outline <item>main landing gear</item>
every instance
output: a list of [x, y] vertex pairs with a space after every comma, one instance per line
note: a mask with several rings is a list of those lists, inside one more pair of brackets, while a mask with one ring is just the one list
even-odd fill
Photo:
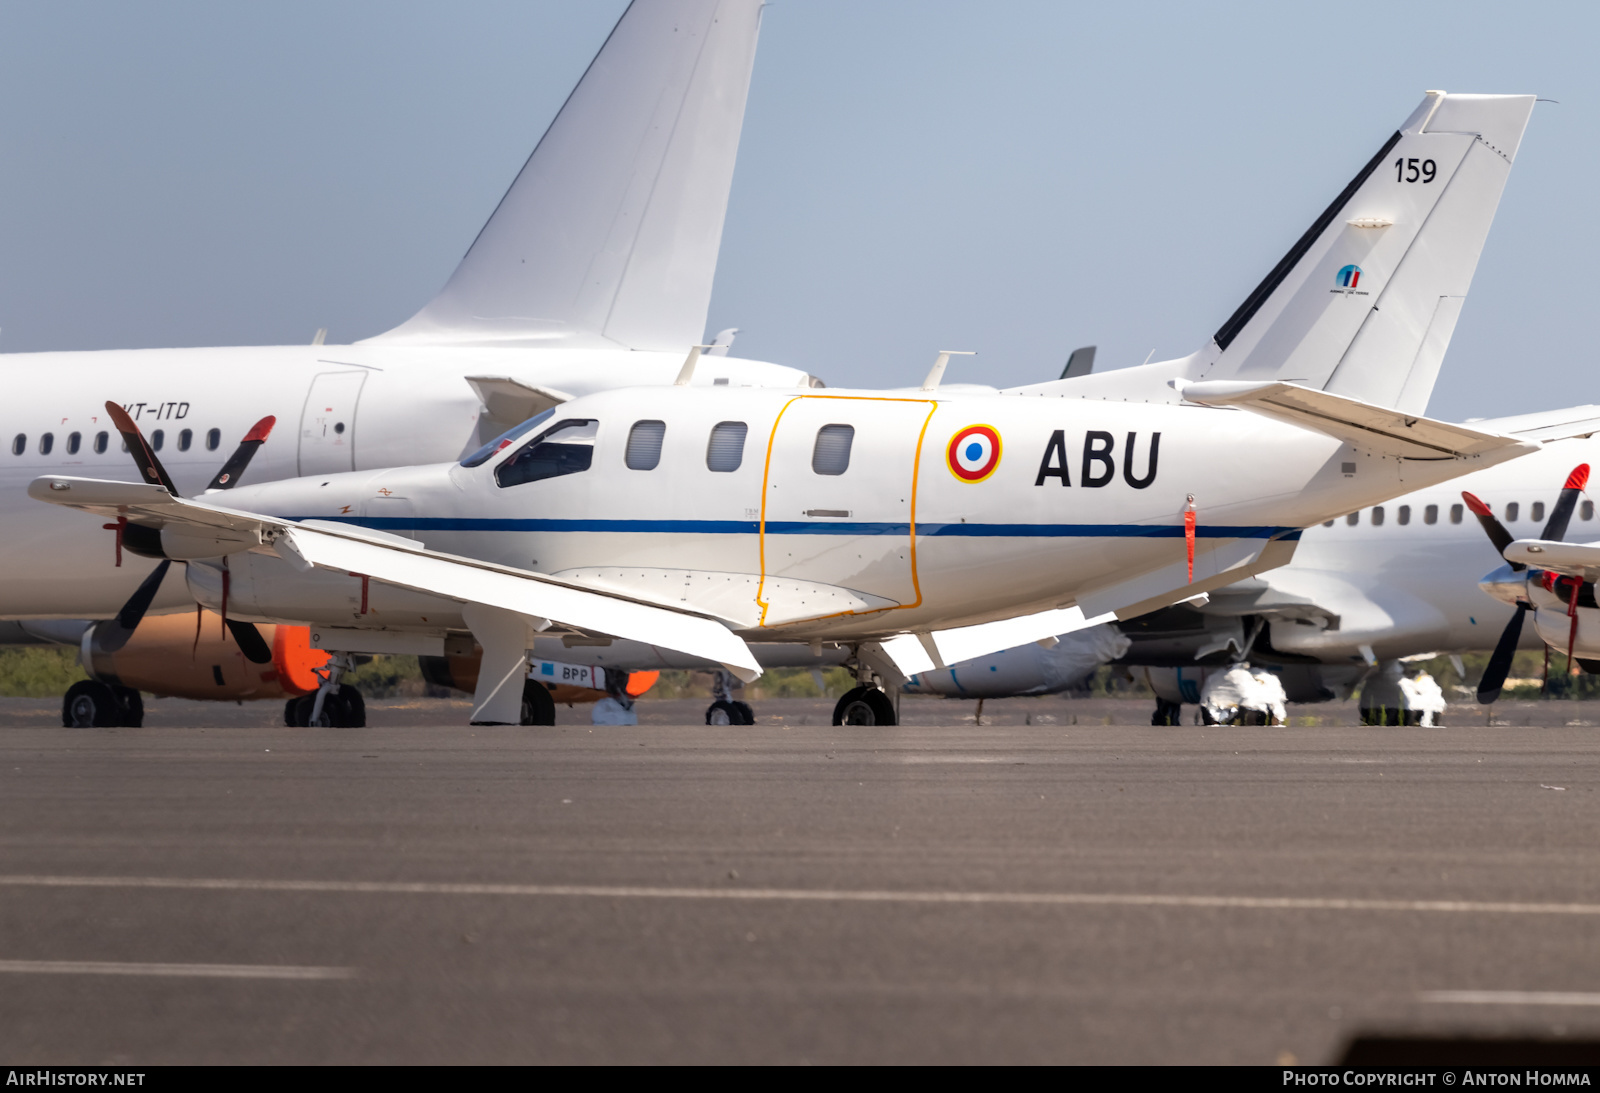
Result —
[[1151, 722], [1152, 726], [1174, 726], [1181, 725], [1182, 704], [1158, 698]]
[[882, 688], [880, 678], [873, 673], [870, 667], [857, 659], [852, 665], [856, 673], [857, 685], [842, 696], [836, 704], [833, 714], [833, 725], [893, 726], [898, 723], [897, 710], [894, 702]]
[[142, 699], [139, 692], [125, 687], [113, 686], [94, 680], [83, 680], [72, 685], [64, 695], [62, 715], [64, 727], [141, 727], [143, 715]]
[[706, 711], [706, 725], [748, 726], [756, 723], [752, 707], [748, 703], [732, 698], [732, 691], [740, 685], [732, 674], [720, 669], [713, 673], [712, 687], [713, 701]]
[[348, 653], [333, 652], [325, 668], [313, 670], [322, 681], [317, 691], [288, 701], [285, 707], [285, 723], [292, 727], [322, 727], [355, 728], [366, 727], [364, 698], [353, 685], [340, 683], [340, 676], [355, 665]]

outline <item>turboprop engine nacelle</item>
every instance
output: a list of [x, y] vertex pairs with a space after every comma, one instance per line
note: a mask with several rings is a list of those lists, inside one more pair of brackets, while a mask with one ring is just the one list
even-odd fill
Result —
[[219, 615], [205, 610], [198, 616], [188, 614], [147, 617], [120, 648], [109, 650], [107, 639], [114, 631], [115, 619], [96, 623], [85, 632], [80, 649], [81, 660], [89, 676], [103, 683], [161, 695], [205, 700], [266, 699], [299, 696], [315, 690], [320, 682], [312, 669], [324, 666], [329, 654], [311, 647], [307, 626], [265, 625], [258, 628], [273, 652], [270, 663], [254, 664], [245, 655]]

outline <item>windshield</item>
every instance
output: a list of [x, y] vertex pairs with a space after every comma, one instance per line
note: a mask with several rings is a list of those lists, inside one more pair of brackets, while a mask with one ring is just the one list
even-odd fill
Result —
[[517, 425], [484, 445], [462, 460], [460, 465], [464, 467], [477, 467], [489, 460], [493, 455], [514, 443], [516, 439], [547, 421], [556, 412], [553, 407]]
[[598, 422], [592, 419], [566, 419], [529, 441], [513, 455], [495, 468], [495, 480], [500, 487], [507, 487], [587, 471], [591, 465]]

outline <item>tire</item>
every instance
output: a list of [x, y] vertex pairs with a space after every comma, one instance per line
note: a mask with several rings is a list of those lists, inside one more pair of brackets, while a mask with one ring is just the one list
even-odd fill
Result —
[[118, 727], [122, 720], [122, 709], [113, 690], [104, 684], [93, 680], [82, 680], [72, 685], [63, 697], [63, 727]]
[[1155, 712], [1152, 716], [1151, 725], [1156, 726], [1174, 726], [1181, 725], [1181, 703], [1173, 703], [1158, 698]]
[[532, 680], [525, 681], [519, 724], [527, 726], [551, 726], [555, 725], [556, 707], [549, 690], [542, 683]]
[[326, 698], [318, 723], [313, 724], [311, 718], [317, 695], [316, 691], [293, 700], [286, 705], [285, 722], [293, 727], [360, 728], [366, 726], [364, 698], [353, 685], [340, 684], [337, 690]]
[[286, 701], [284, 709], [284, 724], [289, 727], [305, 727], [298, 715], [299, 698], [291, 698]]
[[366, 727], [365, 705], [363, 694], [351, 684], [340, 684], [338, 696], [342, 706], [342, 718], [335, 723], [335, 727], [354, 728]]
[[142, 727], [144, 711], [140, 692], [134, 689], [123, 687], [113, 689], [121, 710], [121, 726], [126, 727]]
[[833, 725], [893, 726], [897, 724], [893, 703], [886, 694], [878, 688], [869, 686], [857, 686], [841, 697], [834, 710]]
[[753, 717], [747, 704], [728, 700], [716, 700], [708, 707], [706, 713], [706, 725], [715, 725], [742, 726], [753, 724]]

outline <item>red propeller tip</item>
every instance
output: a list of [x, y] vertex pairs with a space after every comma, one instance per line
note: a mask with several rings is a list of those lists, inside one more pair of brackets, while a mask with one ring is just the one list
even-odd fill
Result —
[[256, 423], [243, 438], [241, 443], [256, 441], [265, 441], [275, 425], [277, 419], [272, 415], [268, 415]]
[[1487, 516], [1492, 514], [1490, 507], [1484, 502], [1470, 492], [1463, 491], [1462, 496], [1469, 509], [1477, 516]]
[[1589, 464], [1580, 464], [1571, 472], [1563, 488], [1581, 490], [1585, 489], [1590, 472]]

